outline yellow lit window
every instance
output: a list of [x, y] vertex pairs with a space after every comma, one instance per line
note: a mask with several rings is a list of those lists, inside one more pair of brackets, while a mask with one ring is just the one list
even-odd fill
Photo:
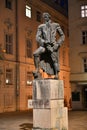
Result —
[[31, 7], [27, 5], [26, 6], [26, 16], [30, 18], [31, 18]]

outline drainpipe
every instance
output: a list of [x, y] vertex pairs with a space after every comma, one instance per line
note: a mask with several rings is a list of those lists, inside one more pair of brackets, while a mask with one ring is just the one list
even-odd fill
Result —
[[19, 55], [18, 50], [18, 0], [15, 0], [16, 4], [15, 2], [16, 6], [16, 111], [20, 110], [19, 109], [19, 91], [20, 93], [19, 88], [19, 57], [18, 53]]

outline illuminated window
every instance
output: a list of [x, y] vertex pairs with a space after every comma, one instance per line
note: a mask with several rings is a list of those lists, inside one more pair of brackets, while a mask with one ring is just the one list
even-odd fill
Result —
[[5, 0], [6, 8], [11, 9], [12, 9], [12, 1], [10, 0]]
[[27, 5], [26, 6], [26, 16], [30, 18], [31, 18], [31, 7]]
[[5, 35], [6, 47], [6, 53], [9, 54], [13, 54], [13, 35], [11, 34], [7, 34]]
[[87, 58], [84, 58], [83, 60], [84, 68], [84, 72], [87, 72]]
[[13, 78], [13, 73], [12, 69], [6, 69], [6, 84], [9, 85], [7, 84], [12, 84]]
[[87, 44], [87, 31], [82, 31], [82, 44]]
[[81, 17], [84, 17], [82, 18], [87, 17], [87, 5], [82, 5], [81, 8]]
[[27, 85], [32, 85], [33, 76], [31, 72], [27, 72]]
[[26, 44], [27, 53], [27, 57], [32, 58], [32, 40], [28, 39], [26, 41], [27, 46]]

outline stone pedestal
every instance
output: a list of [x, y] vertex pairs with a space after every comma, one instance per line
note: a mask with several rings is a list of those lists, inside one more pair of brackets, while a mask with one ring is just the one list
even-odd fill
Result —
[[68, 118], [67, 109], [68, 108], [64, 107], [64, 92], [63, 81], [61, 80], [52, 80], [48, 79], [46, 80], [34, 80], [33, 83], [33, 129], [47, 129], [64, 130], [68, 130]]

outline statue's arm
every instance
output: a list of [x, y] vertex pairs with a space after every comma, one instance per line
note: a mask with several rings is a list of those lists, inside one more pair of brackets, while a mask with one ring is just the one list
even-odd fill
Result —
[[42, 37], [42, 28], [40, 27], [38, 27], [36, 37], [36, 41], [38, 42], [40, 46], [43, 46], [45, 41]]
[[61, 46], [65, 39], [65, 36], [59, 24], [57, 24], [57, 31], [60, 36], [60, 37], [57, 42], [59, 45], [60, 46]]

